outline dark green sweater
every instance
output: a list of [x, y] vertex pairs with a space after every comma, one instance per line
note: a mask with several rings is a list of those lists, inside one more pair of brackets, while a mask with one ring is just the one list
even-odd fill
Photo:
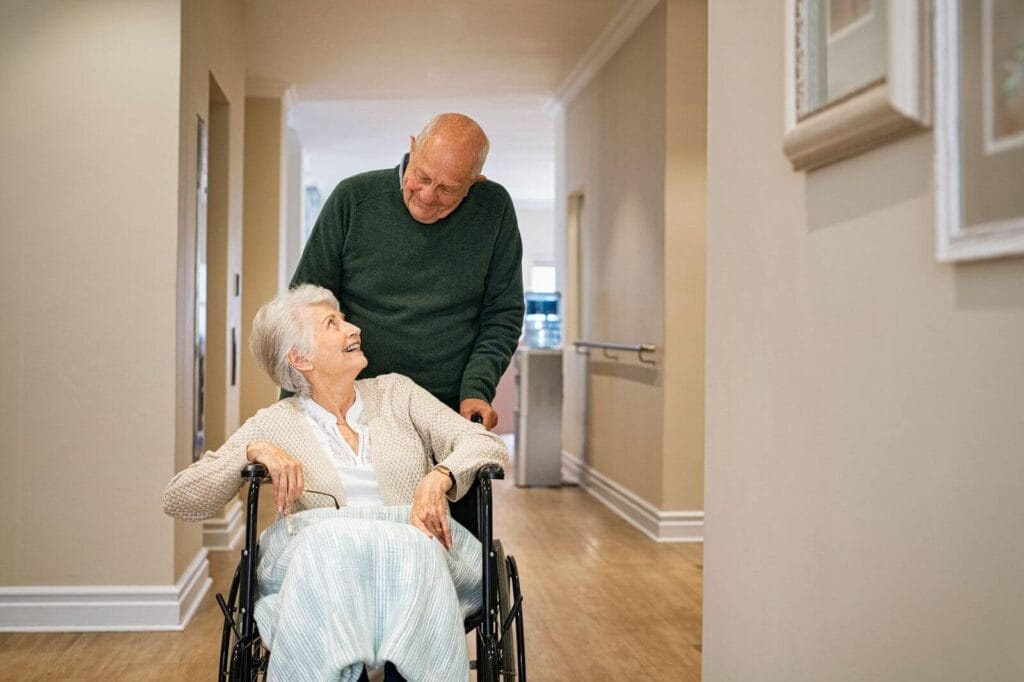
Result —
[[492, 401], [498, 380], [506, 369], [521, 332], [524, 309], [521, 266], [522, 244], [513, 205], [505, 189], [492, 181], [477, 182], [452, 214], [432, 225], [419, 224], [410, 215], [402, 199], [398, 167], [356, 175], [340, 182], [324, 205], [290, 284], [316, 283], [334, 292], [347, 319], [361, 328], [363, 347], [369, 363], [360, 378], [395, 372], [407, 375], [455, 410], [462, 399], [473, 397]]

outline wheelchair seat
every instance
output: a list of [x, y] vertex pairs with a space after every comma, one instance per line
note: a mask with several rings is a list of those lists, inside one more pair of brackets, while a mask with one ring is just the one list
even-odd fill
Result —
[[[495, 682], [512, 679], [526, 680], [525, 642], [521, 591], [518, 570], [514, 557], [505, 555], [501, 542], [493, 537], [492, 480], [504, 479], [504, 471], [498, 465], [485, 465], [478, 471], [474, 485], [459, 502], [472, 502], [460, 506], [460, 515], [464, 520], [471, 511], [476, 523], [467, 527], [482, 544], [482, 609], [466, 619], [464, 624], [466, 633], [475, 632], [477, 658], [469, 664], [479, 681]], [[263, 645], [254, 617], [256, 594], [256, 566], [259, 553], [257, 533], [257, 508], [261, 485], [269, 480], [266, 468], [259, 464], [248, 464], [240, 474], [248, 482], [245, 542], [227, 597], [217, 593], [216, 599], [224, 615], [218, 678], [221, 682], [264, 680], [271, 652]], [[452, 516], [462, 523], [452, 504]]]

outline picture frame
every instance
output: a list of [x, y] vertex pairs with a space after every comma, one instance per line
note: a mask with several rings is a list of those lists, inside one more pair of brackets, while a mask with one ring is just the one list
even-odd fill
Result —
[[815, 93], [814, 77], [819, 71], [815, 40], [821, 41], [828, 28], [820, 26], [815, 14], [820, 14], [822, 2], [837, 4], [837, 0], [786, 0], [785, 53], [785, 125], [783, 148], [795, 171], [812, 170], [858, 154], [913, 131], [929, 127], [931, 122], [931, 0], [870, 0], [871, 5], [885, 14], [880, 19], [885, 32], [878, 36], [884, 51], [881, 76], [835, 98], [810, 106], [807, 99]]
[[[1024, 7], [1014, 0], [971, 0], [966, 6], [958, 0], [935, 0], [935, 174], [936, 257], [939, 262], [965, 261], [1024, 254], [1024, 193], [1020, 192], [1024, 168]], [[1009, 97], [1004, 97], [1008, 85], [1013, 85]]]

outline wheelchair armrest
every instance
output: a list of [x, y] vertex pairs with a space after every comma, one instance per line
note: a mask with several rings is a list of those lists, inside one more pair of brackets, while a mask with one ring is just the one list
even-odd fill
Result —
[[[477, 472], [476, 480], [491, 479], [504, 479], [504, 471], [499, 465], [493, 464], [488, 464], [481, 467]], [[242, 478], [264, 478], [268, 476], [268, 471], [264, 465], [257, 463], [250, 463], [243, 468], [241, 474]]]
[[242, 478], [252, 479], [253, 478], [264, 478], [268, 475], [268, 471], [264, 465], [257, 463], [250, 463], [243, 468], [241, 474]]
[[488, 464], [481, 467], [477, 472], [476, 479], [479, 481], [485, 479], [504, 479], [504, 470], [499, 465], [493, 464]]

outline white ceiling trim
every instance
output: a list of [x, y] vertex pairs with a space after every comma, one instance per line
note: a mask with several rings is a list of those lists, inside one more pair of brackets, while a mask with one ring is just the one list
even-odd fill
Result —
[[634, 32], [655, 7], [659, 4], [660, 0], [632, 0], [624, 5], [608, 24], [545, 106], [545, 112], [552, 118], [556, 117], [564, 108], [597, 74], [600, 70]]
[[246, 93], [246, 97], [261, 98], [282, 98], [288, 90], [293, 89], [292, 84], [281, 81], [275, 81], [257, 76], [247, 75], [245, 85]]

